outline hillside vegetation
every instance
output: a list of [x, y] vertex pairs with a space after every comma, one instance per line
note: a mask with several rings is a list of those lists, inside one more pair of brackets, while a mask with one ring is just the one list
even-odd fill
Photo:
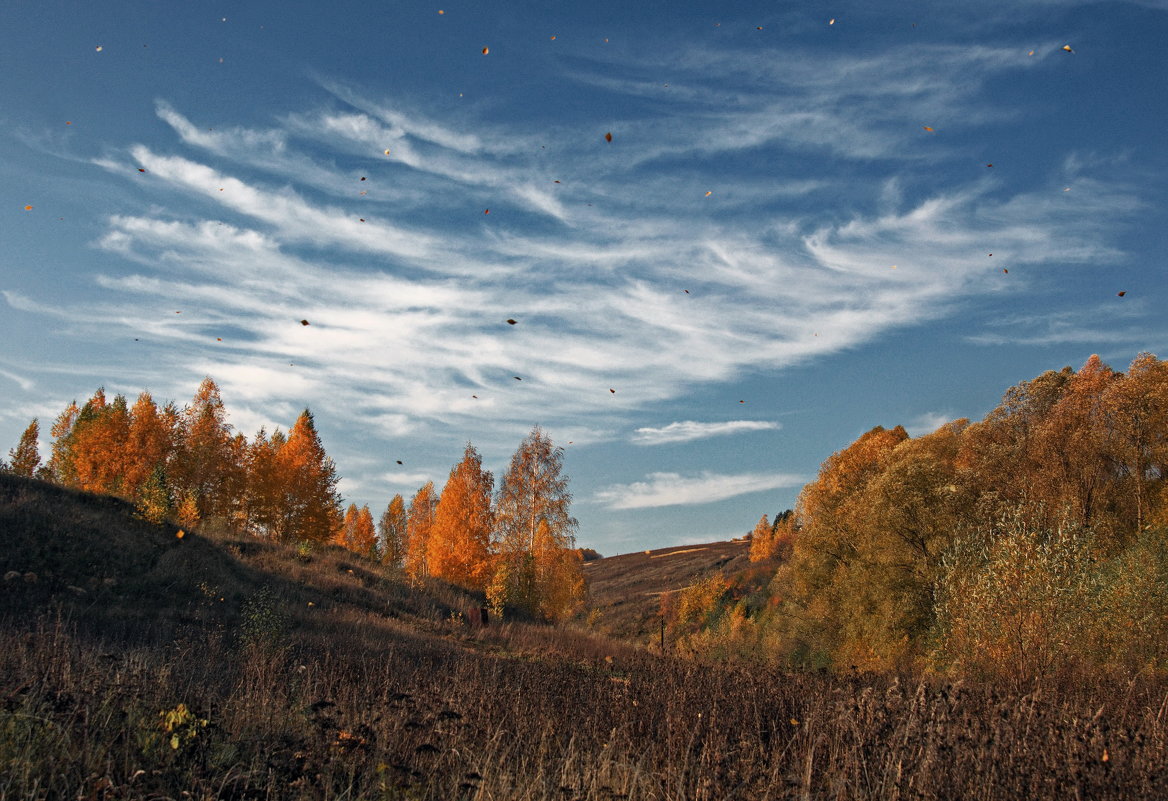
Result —
[[1001, 686], [932, 684], [901, 676], [846, 677], [711, 665], [660, 656], [568, 629], [521, 623], [473, 627], [464, 613], [483, 599], [438, 581], [406, 582], [401, 573], [332, 545], [304, 548], [245, 537], [213, 536], [140, 520], [124, 502], [2, 474], [0, 491], [0, 798], [9, 799], [513, 799], [807, 799], [1070, 797], [1136, 799], [1167, 793], [1168, 723], [1163, 714], [1164, 688], [1155, 682], [1017, 692]]
[[1008, 390], [1001, 404], [981, 421], [956, 420], [927, 435], [911, 438], [902, 427], [872, 429], [825, 461], [817, 478], [802, 489], [795, 511], [771, 522], [764, 516], [754, 530], [750, 550], [758, 569], [769, 569], [764, 592], [737, 592], [735, 576], [709, 575], [673, 596], [666, 615], [682, 649], [707, 656], [849, 671], [913, 670], [1025, 683], [1070, 674], [1124, 677], [1143, 672], [1162, 676], [1168, 669], [1168, 364], [1144, 353], [1122, 374], [1093, 357], [1079, 370], [1050, 371]]

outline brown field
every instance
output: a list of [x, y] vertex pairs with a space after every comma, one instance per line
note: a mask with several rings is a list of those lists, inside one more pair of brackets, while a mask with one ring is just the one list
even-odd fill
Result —
[[584, 568], [589, 584], [589, 606], [600, 613], [593, 616], [595, 630], [607, 635], [640, 643], [647, 643], [657, 636], [659, 624], [660, 596], [664, 593], [682, 589], [718, 571], [729, 577], [748, 571], [751, 565], [748, 558], [749, 542], [744, 540], [687, 545], [614, 556], [586, 562]]
[[[256, 541], [209, 537], [133, 520], [121, 504], [4, 476], [0, 478], [0, 575], [18, 574], [0, 584], [0, 799], [560, 799], [1139, 799], [1168, 797], [1168, 696], [1162, 681], [1062, 677], [1059, 682], [1019, 690], [935, 682], [907, 676], [840, 676], [701, 664], [667, 657], [578, 630], [515, 622], [473, 629], [460, 613], [479, 599], [436, 583], [416, 588], [337, 548], [308, 551]], [[619, 610], [618, 582], [644, 597], [686, 577], [683, 561], [713, 558], [718, 545], [665, 558], [636, 555], [606, 560], [596, 598]], [[637, 562], [656, 572], [654, 579], [638, 577]], [[721, 559], [743, 549], [725, 544]]]

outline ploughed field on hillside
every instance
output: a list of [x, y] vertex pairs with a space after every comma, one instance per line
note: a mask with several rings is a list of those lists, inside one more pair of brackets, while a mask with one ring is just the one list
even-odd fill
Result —
[[693, 545], [685, 545], [613, 556], [584, 562], [584, 571], [589, 590], [588, 607], [598, 611], [592, 615], [593, 628], [608, 635], [644, 644], [656, 637], [659, 629], [662, 594], [684, 589], [715, 573], [730, 577], [746, 572], [750, 566], [748, 539]]
[[[125, 504], [0, 475], [0, 793], [3, 799], [271, 798], [290, 799], [754, 799], [1151, 798], [1168, 796], [1168, 698], [1156, 680], [1052, 684], [1040, 688], [927, 682], [904, 676], [834, 675], [705, 664], [663, 656], [572, 628], [512, 622], [473, 627], [466, 612], [482, 600], [433, 581], [415, 585], [339, 548], [302, 549], [244, 538], [212, 537], [136, 520]], [[661, 581], [669, 559], [697, 558], [703, 550], [642, 561]], [[656, 592], [637, 575], [635, 559], [626, 559], [625, 585]]]

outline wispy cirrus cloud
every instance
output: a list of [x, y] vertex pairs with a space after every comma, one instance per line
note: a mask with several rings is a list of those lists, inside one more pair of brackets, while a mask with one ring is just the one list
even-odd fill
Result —
[[647, 445], [672, 444], [693, 441], [713, 437], [731, 435], [739, 433], [780, 429], [782, 424], [770, 421], [737, 420], [739, 421], [711, 422], [683, 421], [674, 422], [660, 428], [644, 427], [636, 429], [631, 440], [634, 444]]
[[701, 505], [753, 493], [799, 486], [807, 481], [807, 477], [786, 473], [762, 473], [718, 474], [706, 471], [692, 477], [670, 472], [649, 473], [644, 481], [612, 486], [597, 492], [593, 500], [612, 510], [626, 510], [683, 505]]
[[[126, 147], [147, 174], [136, 174], [152, 203], [111, 215], [97, 247], [124, 258], [131, 270], [99, 273], [93, 279], [113, 300], [78, 315], [66, 308], [49, 312], [102, 324], [148, 334], [177, 375], [197, 370], [220, 377], [228, 397], [246, 398], [245, 420], [261, 420], [259, 409], [290, 393], [302, 404], [359, 414], [379, 438], [430, 437], [474, 427], [511, 442], [534, 421], [607, 438], [627, 429], [631, 412], [749, 371], [782, 369], [873, 341], [888, 332], [951, 314], [965, 299], [1003, 291], [999, 261], [1037, 266], [1115, 257], [1108, 226], [1133, 203], [1128, 189], [1090, 177], [1081, 163], [1009, 193], [989, 175], [922, 189], [902, 173], [905, 163], [949, 158], [943, 139], [921, 133], [917, 119], [935, 124], [960, 110], [966, 128], [986, 125], [999, 113], [976, 101], [981, 81], [1035, 66], [1009, 48], [943, 47], [913, 51], [932, 68], [905, 67], [905, 50], [834, 56], [812, 68], [794, 54], [688, 51], [678, 67], [676, 105], [650, 121], [617, 121], [613, 145], [559, 125], [533, 138], [525, 127], [461, 111], [443, 119], [410, 111], [392, 97], [374, 99], [340, 83], [321, 83], [332, 96], [327, 107], [293, 109], [266, 128], [248, 129], [215, 120], [214, 131], [163, 100], [155, 108], [188, 152], [170, 153], [159, 143]], [[682, 442], [778, 427], [764, 421], [686, 422], [636, 431], [637, 445]], [[696, 498], [723, 492], [715, 477], [643, 481], [615, 502], [651, 505], [688, 488]], [[808, 149], [822, 147], [864, 161], [878, 174], [865, 190], [829, 163], [813, 175], [799, 173]], [[692, 163], [694, 154], [727, 165], [714, 186]], [[604, 86], [625, 93], [661, 91], [638, 79]], [[777, 180], [758, 177], [759, 158], [775, 166]], [[99, 162], [124, 177], [124, 160]], [[181, 317], [158, 315], [160, 307], [186, 310]], [[38, 302], [21, 295], [15, 302], [34, 310]], [[736, 98], [716, 94], [732, 84]]]
[[[1099, 229], [1085, 230], [1067, 208], [1085, 204], [1107, 219], [1100, 205], [1123, 199], [1100, 183], [1078, 196], [1041, 186], [1006, 198], [989, 180], [938, 191], [912, 204], [884, 191], [869, 210], [823, 220], [798, 214], [711, 216], [714, 198], [666, 213], [677, 187], [632, 185], [600, 169], [556, 202], [555, 215], [575, 216], [572, 236], [513, 224], [502, 214], [452, 226], [392, 222], [397, 204], [391, 196], [326, 196], [303, 186], [267, 151], [296, 152], [311, 120], [331, 120], [337, 136], [315, 139], [313, 186], [353, 180], [331, 161], [380, 140], [389, 125], [412, 132], [444, 158], [475, 161], [492, 186], [516, 179], [515, 193], [524, 194], [534, 163], [498, 142], [508, 133], [497, 126], [465, 139], [429, 121], [419, 125], [383, 109], [338, 116], [336, 112], [304, 112], [286, 130], [251, 132], [227, 128], [221, 139], [202, 141], [179, 111], [161, 104], [160, 110], [187, 143], [215, 153], [218, 166], [140, 146], [130, 148], [152, 190], [179, 203], [193, 194], [230, 219], [166, 219], [158, 214], [114, 215], [98, 245], [141, 266], [140, 274], [97, 277], [102, 287], [171, 304], [197, 300], [202, 313], [179, 320], [151, 318], [148, 308], [128, 309], [123, 324], [199, 351], [216, 341], [215, 369], [249, 398], [245, 365], [309, 371], [317, 378], [300, 386], [307, 401], [332, 385], [329, 401], [361, 409], [387, 435], [465, 420], [492, 420], [511, 432], [525, 419], [571, 424], [585, 414], [599, 430], [618, 428], [628, 410], [681, 394], [695, 383], [731, 380], [745, 370], [788, 366], [869, 341], [892, 329], [943, 316], [964, 297], [996, 291], [1002, 275], [986, 258], [981, 243], [992, 240], [1001, 259], [1030, 263], [1110, 256]], [[720, 435], [734, 431], [678, 423], [678, 428], [640, 433], [639, 445]], [[455, 192], [467, 182], [426, 162], [415, 171]], [[593, 155], [564, 155], [556, 174], [586, 176]], [[401, 168], [375, 160], [362, 186], [384, 183]], [[776, 199], [790, 203], [789, 186], [775, 185]], [[525, 208], [545, 202], [534, 193], [516, 204]], [[249, 179], [235, 178], [232, 163], [247, 167]], [[275, 187], [261, 176], [265, 171], [287, 183]]]

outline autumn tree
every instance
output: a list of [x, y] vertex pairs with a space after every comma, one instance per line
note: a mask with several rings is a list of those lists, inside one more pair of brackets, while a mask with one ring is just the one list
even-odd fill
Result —
[[48, 468], [49, 474], [54, 482], [63, 486], [73, 486], [75, 481], [75, 474], [73, 470], [71, 439], [70, 435], [80, 411], [74, 400], [58, 416], [50, 430], [53, 440], [51, 446], [51, 452]]
[[326, 453], [316, 430], [313, 415], [305, 408], [291, 429], [278, 454], [278, 482], [283, 498], [283, 519], [280, 526], [280, 538], [286, 541], [303, 540], [321, 542], [327, 541], [340, 523], [340, 498], [337, 488], [338, 479], [334, 462]]
[[238, 501], [242, 495], [244, 472], [244, 441], [232, 436], [218, 386], [209, 376], [202, 381], [190, 406], [182, 414], [180, 442], [170, 474], [177, 494], [193, 503], [199, 521], [214, 517], [222, 521], [231, 521], [235, 516]]
[[254, 535], [280, 541], [289, 540], [290, 510], [285, 503], [293, 488], [288, 483], [294, 472], [286, 462], [283, 452], [286, 442], [286, 435], [277, 428], [270, 437], [265, 428], [260, 428], [247, 449], [245, 460], [246, 488], [244, 499], [244, 529]]
[[333, 537], [333, 543], [350, 550], [354, 550], [352, 546], [355, 537], [358, 511], [358, 507], [351, 502], [346, 509], [343, 520]]
[[162, 465], [157, 465], [138, 490], [135, 505], [139, 515], [151, 522], [160, 523], [176, 515], [174, 496], [166, 479], [166, 473]]
[[34, 477], [41, 462], [38, 448], [39, 426], [38, 420], [34, 418], [22, 434], [16, 447], [9, 451], [8, 470], [16, 475], [30, 477]]
[[359, 508], [354, 504], [350, 503], [346, 510], [343, 521], [334, 538], [334, 542], [349, 550], [364, 556], [374, 556], [376, 549], [376, 532], [371, 514], [366, 504]]
[[493, 520], [492, 508], [493, 478], [491, 472], [483, 470], [481, 456], [468, 442], [462, 460], [453, 467], [435, 508], [434, 518], [427, 545], [427, 566], [430, 574], [469, 589], [484, 589], [490, 577], [490, 549]]
[[[891, 454], [909, 436], [900, 425], [891, 430], [878, 426], [824, 462], [816, 480], [805, 486], [800, 494], [795, 513], [800, 532], [794, 540], [790, 559], [780, 568], [772, 584], [773, 591], [783, 599], [786, 629], [783, 633], [795, 661], [814, 664], [830, 664], [857, 641], [847, 629], [854, 624], [845, 609], [852, 609], [854, 583], [849, 580], [859, 565], [868, 510], [862, 496], [869, 483], [878, 477]], [[866, 660], [859, 655], [852, 654], [844, 658]]]
[[433, 482], [427, 482], [414, 495], [407, 510], [405, 567], [408, 576], [415, 581], [430, 575], [428, 560], [429, 543], [437, 501]]
[[1150, 521], [1168, 525], [1168, 515], [1157, 513], [1165, 509], [1168, 497], [1163, 497], [1168, 476], [1168, 364], [1147, 353], [1140, 353], [1132, 363], [1122, 380], [1112, 382], [1107, 386], [1104, 403], [1110, 424], [1108, 453], [1117, 486], [1116, 490], [1117, 502], [1122, 498], [1124, 520], [1128, 531], [1141, 532]]
[[353, 541], [354, 545], [353, 550], [370, 558], [377, 558], [377, 532], [373, 517], [368, 505], [363, 504], [358, 513]]
[[117, 395], [112, 402], [108, 401], [103, 388], [99, 388], [81, 408], [70, 429], [66, 434], [70, 464], [68, 468], [72, 486], [85, 491], [128, 497], [125, 475], [129, 426], [129, 412], [124, 396]]
[[382, 515], [379, 522], [380, 554], [382, 563], [390, 567], [397, 568], [403, 566], [406, 555], [407, 531], [407, 516], [403, 497], [399, 494], [395, 494]]
[[496, 503], [497, 550], [501, 561], [488, 588], [497, 605], [511, 605], [550, 619], [562, 619], [572, 604], [561, 602], [567, 596], [577, 603], [584, 597], [580, 563], [561, 559], [560, 551], [573, 549], [577, 522], [570, 514], [571, 494], [568, 489], [568, 478], [563, 472], [563, 449], [553, 445], [550, 439], [537, 425], [515, 452], [499, 487]]
[[1050, 528], [1069, 511], [1072, 521], [1078, 525], [1097, 528], [1110, 527], [1109, 503], [1112, 487], [1112, 467], [1108, 462], [1109, 421], [1104, 400], [1110, 385], [1122, 378], [1093, 354], [1066, 384], [1060, 396], [1036, 427], [1036, 435], [1032, 444], [1034, 459], [1041, 467], [1033, 473], [1031, 484], [1039, 490], [1036, 500], [1043, 503], [1049, 517], [1043, 522]]
[[125, 482], [129, 495], [137, 502], [141, 498], [146, 483], [152, 482], [151, 492], [156, 494], [159, 487], [159, 480], [164, 479], [175, 447], [177, 412], [171, 404], [161, 413], [149, 392], [142, 392], [130, 409], [125, 452]]

